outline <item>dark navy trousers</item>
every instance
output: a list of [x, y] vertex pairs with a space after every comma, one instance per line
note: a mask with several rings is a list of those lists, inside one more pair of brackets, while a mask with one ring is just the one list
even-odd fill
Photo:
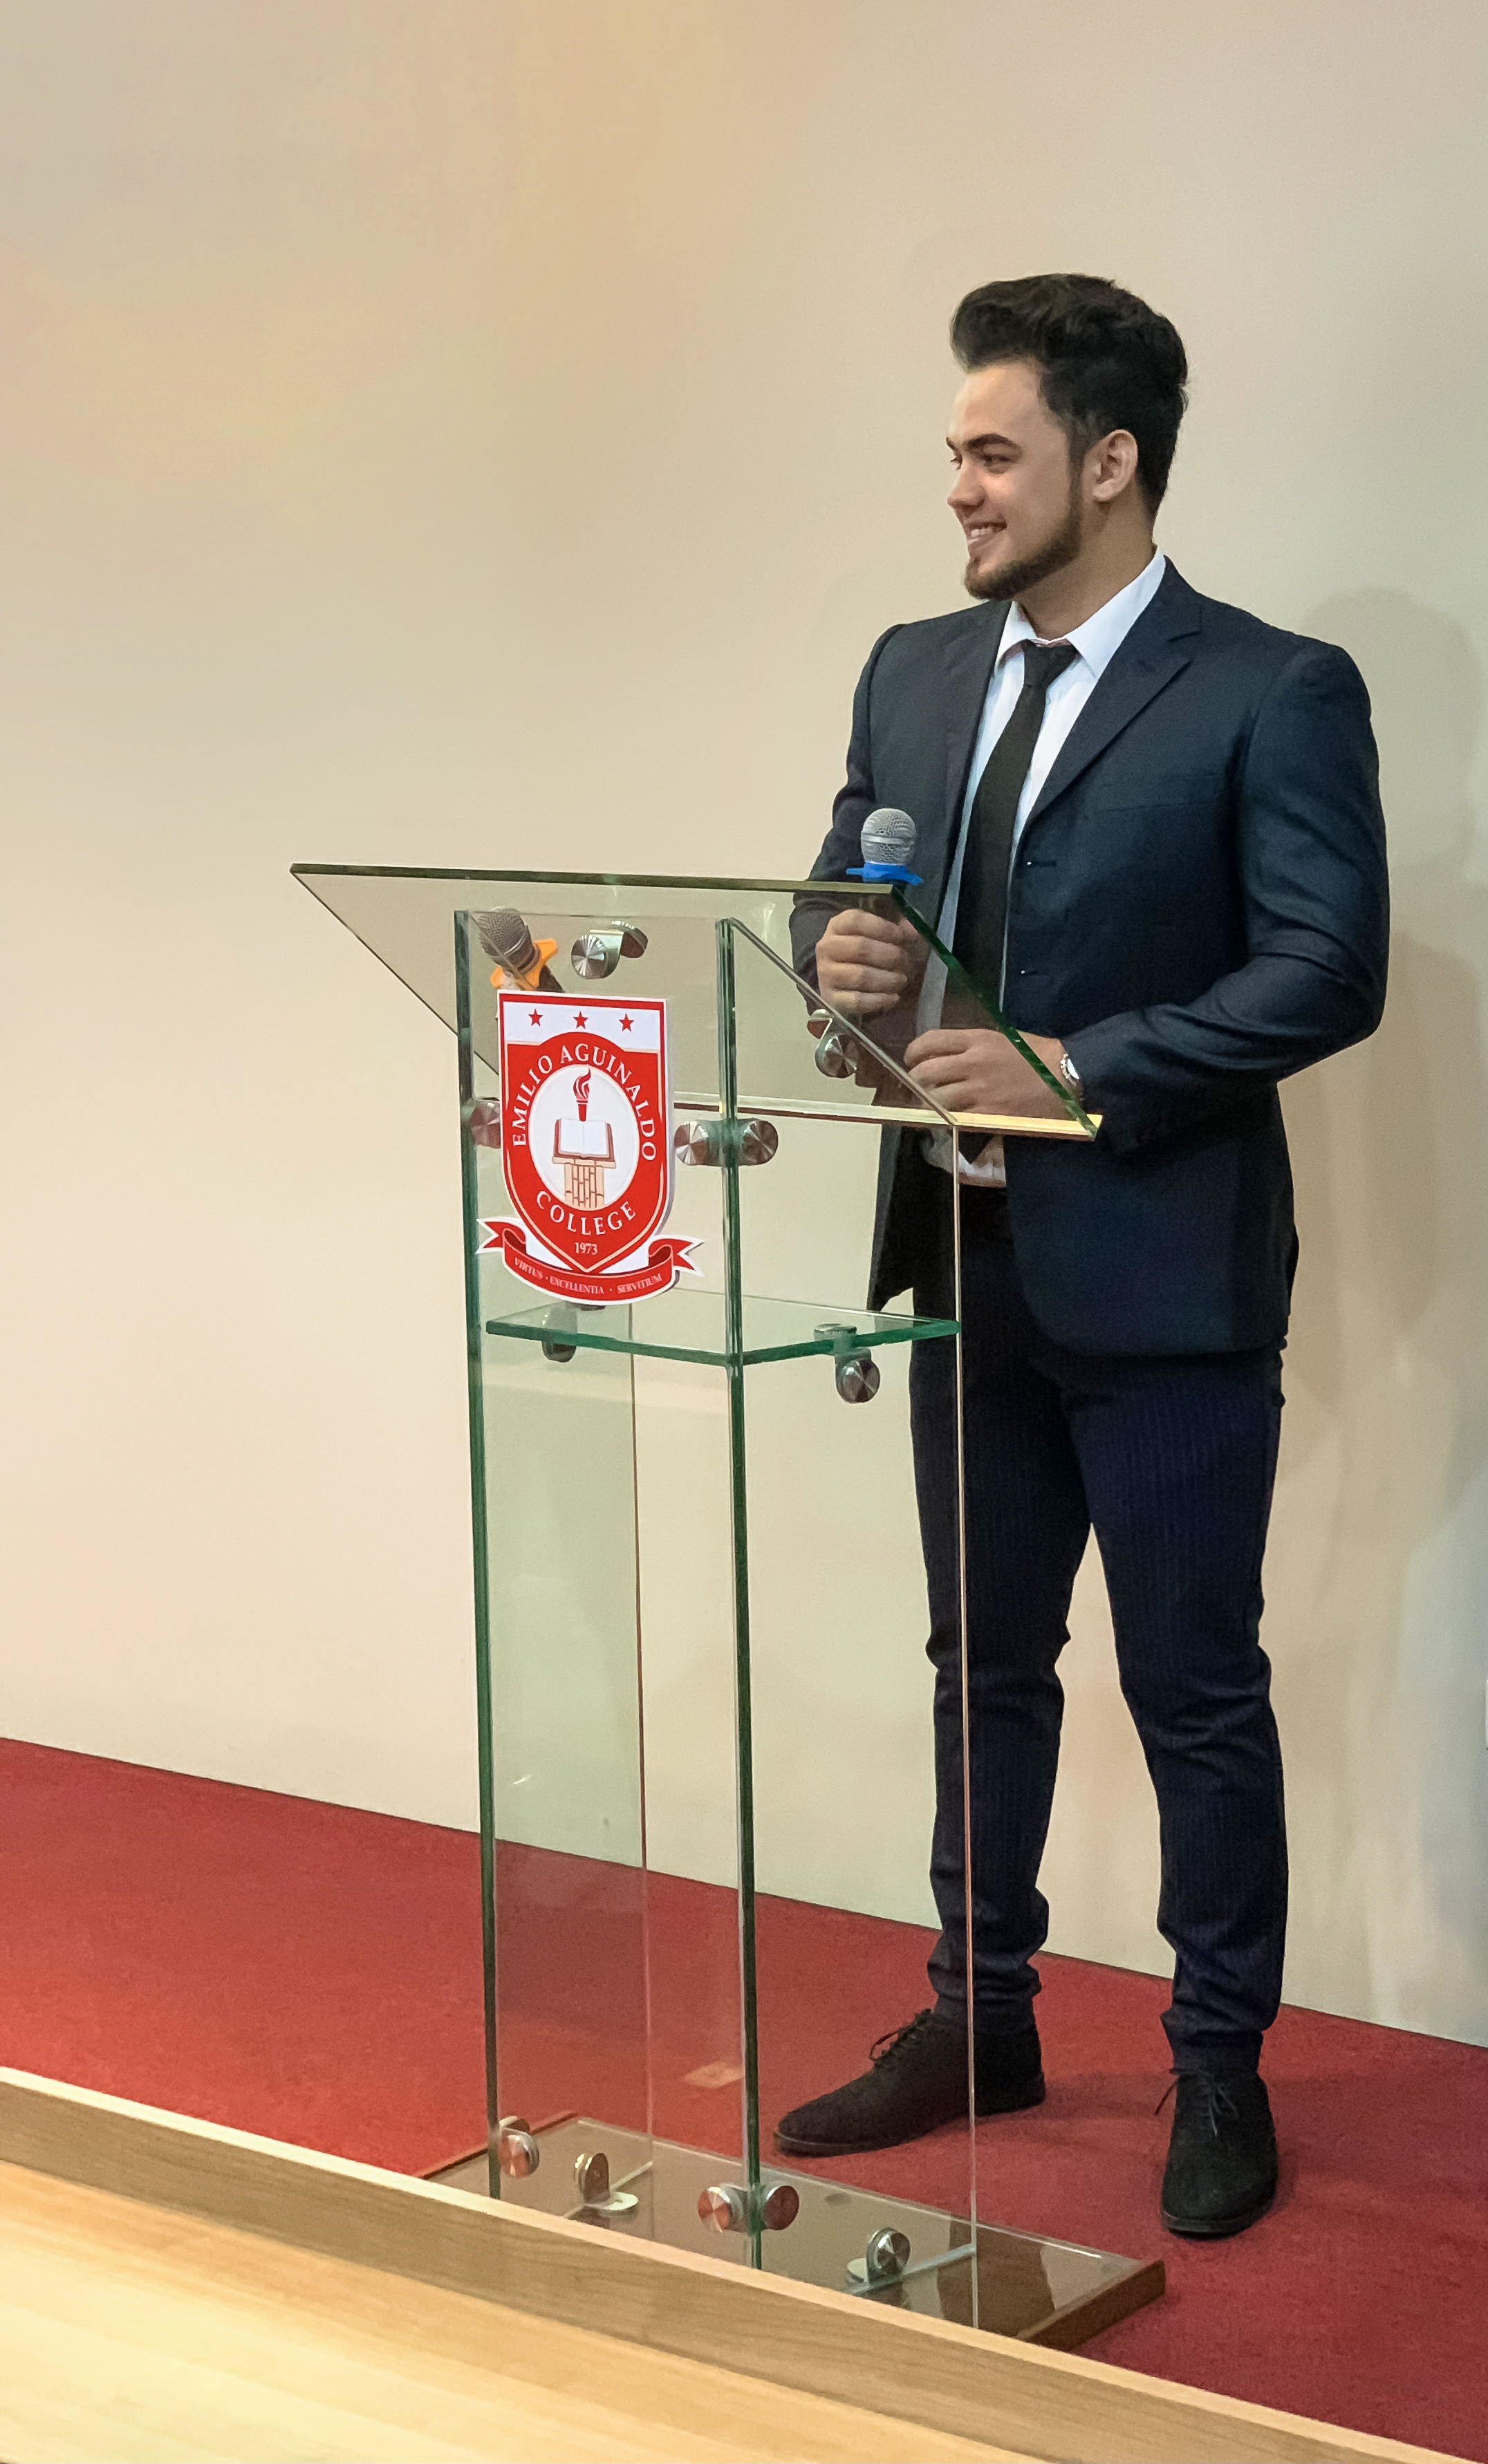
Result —
[[[1198, 1356], [1083, 1356], [1046, 1338], [1023, 1300], [1002, 1195], [969, 1190], [962, 1199], [973, 2011], [978, 2028], [1008, 2033], [1027, 2025], [1038, 1984], [1031, 1960], [1046, 1939], [1049, 1906], [1036, 1886], [1055, 1782], [1063, 1697], [1057, 1668], [1076, 1573], [1093, 1527], [1110, 1596], [1120, 1677], [1156, 1791], [1162, 1834], [1158, 1925], [1176, 1955], [1173, 1996], [1164, 2019], [1177, 2069], [1253, 2069], [1279, 2002], [1287, 1899], [1282, 1770], [1259, 1631], [1262, 1560], [1276, 1465], [1281, 1400], [1279, 1349]], [[941, 2013], [964, 2024], [967, 1994], [956, 1507], [954, 1344], [918, 1345], [911, 1371], [911, 1426], [931, 1617], [937, 1792], [931, 1876], [943, 1931], [929, 1967]], [[916, 1309], [950, 1314], [950, 1185], [933, 1199], [943, 1214], [940, 1270], [916, 1291]]]

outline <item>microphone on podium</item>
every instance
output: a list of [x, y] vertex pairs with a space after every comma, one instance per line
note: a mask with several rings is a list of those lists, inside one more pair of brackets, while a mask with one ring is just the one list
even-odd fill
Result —
[[557, 942], [545, 939], [535, 942], [525, 919], [515, 910], [507, 909], [472, 916], [485, 954], [499, 962], [491, 981], [499, 988], [504, 983], [513, 988], [557, 992], [563, 988], [546, 964], [556, 952]]

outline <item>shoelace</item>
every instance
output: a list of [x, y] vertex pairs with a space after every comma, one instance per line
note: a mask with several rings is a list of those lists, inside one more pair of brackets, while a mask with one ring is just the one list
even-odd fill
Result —
[[1175, 2094], [1181, 2079], [1187, 2076], [1195, 2079], [1202, 2093], [1204, 2104], [1203, 2126], [1207, 2126], [1211, 2135], [1218, 2137], [1220, 2118], [1238, 2122], [1240, 2117], [1238, 2102], [1221, 2079], [1205, 2073], [1183, 2074], [1174, 2070], [1169, 2087], [1165, 2092], [1154, 2111], [1158, 2115]]
[[888, 2032], [870, 2047], [870, 2062], [876, 2068], [890, 2060], [904, 2047], [932, 2024], [933, 2013], [926, 2008], [916, 2013], [912, 2020], [897, 2030]]

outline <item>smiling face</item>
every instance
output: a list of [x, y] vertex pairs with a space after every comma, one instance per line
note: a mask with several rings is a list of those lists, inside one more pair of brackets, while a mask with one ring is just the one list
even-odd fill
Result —
[[971, 371], [955, 399], [947, 439], [957, 474], [947, 501], [963, 526], [967, 547], [966, 588], [977, 599], [1011, 600], [1075, 562], [1085, 544], [1086, 513], [1082, 464], [1072, 457], [1067, 432], [1043, 401], [1038, 369], [1030, 362], [1013, 360]]

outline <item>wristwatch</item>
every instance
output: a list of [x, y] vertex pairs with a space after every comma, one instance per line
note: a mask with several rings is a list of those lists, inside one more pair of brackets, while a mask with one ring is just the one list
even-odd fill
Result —
[[1082, 1083], [1078, 1070], [1068, 1052], [1062, 1052], [1060, 1062], [1061, 1072], [1070, 1086], [1077, 1092], [1081, 1090]]

